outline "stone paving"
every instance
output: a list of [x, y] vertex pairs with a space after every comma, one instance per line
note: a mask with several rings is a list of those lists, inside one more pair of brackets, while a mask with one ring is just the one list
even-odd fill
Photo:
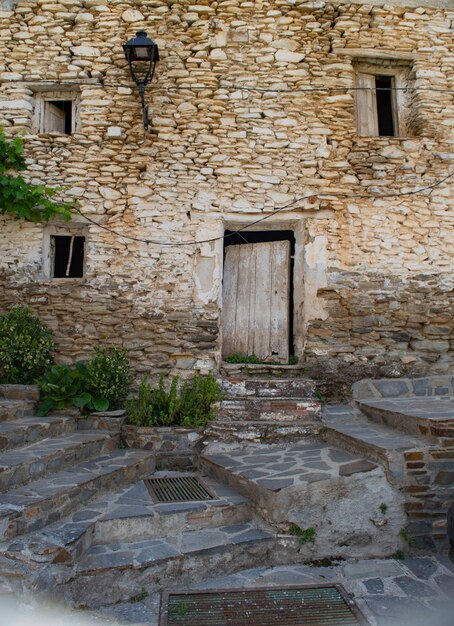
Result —
[[[201, 523], [204, 513], [210, 512], [212, 517], [217, 514], [225, 519], [227, 509], [231, 519], [235, 521], [244, 517], [241, 511], [248, 503], [247, 499], [225, 486], [221, 485], [206, 477], [205, 482], [215, 496], [213, 500], [185, 502], [161, 503], [154, 502], [143, 480], [98, 499], [79, 509], [64, 519], [45, 527], [41, 532], [18, 538], [7, 547], [7, 554], [18, 560], [23, 553], [27, 554], [27, 560], [43, 561], [43, 550], [52, 555], [49, 549], [50, 545], [65, 547], [76, 556], [78, 552], [76, 543], [93, 528], [95, 530], [90, 536], [93, 542], [100, 543], [105, 536], [111, 541], [134, 541], [135, 535], [140, 536], [155, 537], [166, 533], [175, 515], [185, 516], [180, 525], [188, 524], [192, 516], [194, 524]], [[181, 472], [154, 472], [152, 476], [181, 476]], [[95, 553], [104, 551], [96, 549]]]
[[[192, 589], [215, 589], [273, 587], [306, 584], [341, 583], [357, 603], [372, 626], [452, 626], [454, 610], [454, 565], [445, 557], [412, 557], [401, 561], [376, 559], [370, 560], [337, 562], [323, 566], [317, 564], [264, 567], [243, 570], [231, 575], [210, 579], [193, 586]], [[160, 595], [151, 593], [147, 598], [135, 603], [121, 604], [101, 610], [101, 614], [114, 617], [122, 623], [134, 623], [149, 626], [157, 626], [158, 622]]]
[[245, 450], [215, 455], [206, 455], [206, 459], [229, 470], [237, 475], [248, 479], [260, 486], [272, 491], [278, 491], [284, 488], [302, 485], [330, 479], [341, 476], [350, 476], [357, 473], [368, 472], [375, 469], [376, 465], [362, 458], [330, 446], [322, 442], [307, 442], [287, 447], [279, 447], [263, 449], [259, 447], [249, 451]]
[[437, 421], [442, 420], [454, 419], [454, 397], [448, 396], [431, 396], [433, 397], [411, 398], [398, 398], [366, 399], [360, 401], [360, 406], [370, 407], [397, 414]]

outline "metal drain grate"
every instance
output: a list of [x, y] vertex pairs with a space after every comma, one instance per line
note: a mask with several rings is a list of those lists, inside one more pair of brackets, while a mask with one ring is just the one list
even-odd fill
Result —
[[222, 590], [163, 594], [160, 626], [346, 626], [367, 626], [368, 622], [340, 585], [329, 585], [325, 586], [306, 586], [264, 589]]
[[183, 502], [192, 501], [211, 500], [216, 498], [208, 488], [207, 488], [198, 476], [180, 476], [178, 477], [158, 477], [146, 479], [145, 483], [154, 502], [158, 503]]

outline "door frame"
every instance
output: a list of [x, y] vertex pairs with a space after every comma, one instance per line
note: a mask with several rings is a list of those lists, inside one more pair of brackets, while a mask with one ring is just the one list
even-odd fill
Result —
[[[292, 269], [293, 273], [291, 291], [293, 298], [290, 325], [292, 336], [291, 353], [298, 357], [298, 363], [302, 361], [305, 340], [304, 331], [304, 245], [306, 237], [304, 219], [275, 220], [271, 218], [247, 229], [247, 232], [280, 231], [291, 231], [293, 235], [292, 256]], [[225, 252], [224, 241], [221, 241], [218, 251], [220, 259], [220, 285], [218, 302], [220, 311], [219, 320], [222, 320], [223, 292], [224, 266], [224, 258]], [[253, 220], [237, 219], [233, 218], [223, 223], [223, 235], [228, 231], [235, 231], [250, 224]], [[218, 353], [222, 362], [223, 338], [223, 328], [220, 322], [218, 337]]]

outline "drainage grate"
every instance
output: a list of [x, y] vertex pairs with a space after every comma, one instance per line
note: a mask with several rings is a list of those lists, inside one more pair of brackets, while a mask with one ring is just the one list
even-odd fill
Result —
[[158, 477], [146, 479], [145, 483], [154, 502], [160, 503], [173, 502], [181, 502], [207, 500], [215, 499], [215, 497], [198, 476], [180, 476], [178, 477]]
[[279, 588], [171, 593], [163, 594], [160, 626], [271, 626], [275, 624], [281, 626], [367, 626], [368, 622], [340, 585], [329, 585], [325, 586], [306, 586]]

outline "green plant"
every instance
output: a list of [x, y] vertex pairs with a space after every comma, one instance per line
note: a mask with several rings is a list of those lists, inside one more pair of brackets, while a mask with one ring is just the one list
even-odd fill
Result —
[[132, 380], [127, 354], [125, 350], [114, 346], [95, 347], [95, 355], [86, 365], [86, 383], [84, 389], [87, 392], [93, 397], [103, 398], [107, 400], [109, 409], [114, 410], [122, 407], [130, 388]]
[[300, 543], [304, 545], [305, 544], [310, 541], [314, 541], [316, 534], [315, 528], [311, 527], [303, 529], [296, 524], [292, 523], [289, 527], [288, 532], [292, 535], [300, 538]]
[[319, 402], [326, 403], [326, 396], [325, 396], [318, 390], [316, 390], [315, 395], [315, 397]]
[[[282, 362], [276, 361], [263, 360], [256, 356], [255, 354], [249, 355], [238, 353], [236, 353], [231, 355], [224, 358], [224, 362], [232, 364], [251, 364], [274, 365], [284, 365]], [[292, 365], [296, 365], [298, 362], [298, 357], [291, 355], [288, 360], [288, 364]]]
[[387, 513], [388, 507], [385, 503], [381, 503], [378, 508], [379, 508], [380, 512], [384, 515]]
[[402, 528], [399, 532], [399, 536], [409, 545], [413, 544], [414, 543], [414, 539], [411, 537], [406, 529]]
[[205, 376], [196, 373], [191, 379], [180, 385], [179, 377], [174, 377], [171, 381], [170, 386], [166, 387], [165, 378], [161, 375], [158, 387], [153, 389], [146, 377], [142, 378], [137, 395], [127, 401], [126, 406], [128, 417], [128, 423], [138, 426], [172, 426], [179, 425], [193, 428], [206, 425], [214, 416], [214, 404], [222, 398], [220, 386], [212, 374]]
[[76, 202], [58, 202], [54, 197], [62, 190], [58, 187], [53, 188], [43, 185], [36, 185], [26, 182], [24, 178], [16, 173], [26, 169], [26, 161], [24, 155], [24, 144], [22, 139], [18, 137], [7, 141], [4, 131], [0, 128], [0, 214], [11, 214], [17, 218], [23, 219], [34, 222], [47, 221], [57, 216], [63, 217], [66, 221], [71, 219], [71, 210]]
[[328, 427], [325, 425], [324, 425], [320, 427], [318, 432], [322, 435], [322, 434], [326, 434], [328, 431]]
[[53, 332], [37, 317], [26, 307], [15, 306], [0, 317], [0, 382], [12, 384], [33, 384], [48, 369], [53, 362], [52, 354], [54, 347]]
[[39, 382], [40, 392], [40, 403], [38, 409], [38, 415], [43, 416], [53, 409], [61, 409], [75, 407], [88, 410], [105, 411], [109, 406], [108, 400], [99, 396], [95, 396], [86, 391], [87, 371], [86, 366], [82, 363], [78, 363], [74, 366], [66, 365], [54, 365], [43, 377]]
[[405, 558], [405, 554], [402, 550], [398, 550], [393, 554], [393, 558], [399, 560], [404, 560]]

